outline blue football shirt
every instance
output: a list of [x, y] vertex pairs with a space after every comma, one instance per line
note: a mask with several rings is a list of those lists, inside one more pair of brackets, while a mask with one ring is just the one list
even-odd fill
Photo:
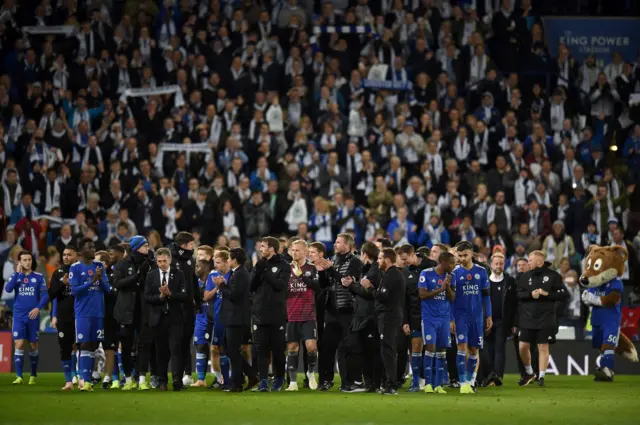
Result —
[[[595, 326], [610, 325], [615, 325], [619, 326], [621, 321], [621, 299], [616, 305], [607, 307], [603, 306], [593, 306], [591, 316], [591, 324]], [[613, 292], [618, 292], [621, 296], [623, 292], [623, 284], [621, 280], [617, 278], [605, 284], [595, 288], [589, 288], [588, 291], [599, 297], [609, 295]]]
[[[444, 291], [431, 298], [421, 300], [421, 312], [423, 320], [439, 320], [450, 321], [451, 303], [446, 296], [446, 291]], [[430, 291], [438, 290], [443, 284], [446, 278], [446, 274], [438, 274], [433, 267], [422, 271], [419, 278], [418, 288], [424, 288]], [[455, 282], [452, 278], [452, 284]]]
[[456, 318], [461, 318], [478, 322], [483, 320], [483, 299], [482, 290], [491, 288], [485, 268], [473, 263], [471, 268], [467, 269], [459, 265], [453, 270], [453, 280], [455, 281], [456, 295], [454, 306], [454, 313]]
[[[81, 262], [77, 262], [72, 265], [69, 270], [69, 283], [74, 299], [74, 309], [76, 318], [104, 318], [104, 294], [110, 291], [107, 274], [103, 262], [94, 261], [88, 265]], [[95, 275], [96, 271], [99, 267], [103, 269], [102, 278], [97, 282], [93, 284], [93, 279]]]
[[26, 276], [24, 273], [14, 273], [7, 284], [5, 290], [9, 293], [16, 291], [13, 311], [14, 317], [24, 317], [28, 316], [29, 312], [35, 308], [41, 309], [45, 307], [48, 301], [48, 295], [46, 281], [41, 273], [32, 272]]

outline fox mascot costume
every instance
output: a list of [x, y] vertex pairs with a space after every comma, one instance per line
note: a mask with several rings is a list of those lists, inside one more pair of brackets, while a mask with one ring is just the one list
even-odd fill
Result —
[[601, 356], [600, 367], [595, 370], [595, 381], [613, 382], [614, 374], [614, 353], [622, 356], [634, 362], [638, 362], [638, 354], [634, 345], [625, 335], [620, 333], [623, 284], [619, 277], [623, 274], [628, 254], [626, 248], [619, 246], [609, 246], [603, 247], [591, 245], [588, 250], [583, 273], [579, 279], [580, 285], [586, 289], [582, 295], [582, 301], [587, 305], [592, 307], [591, 319], [592, 331], [592, 346], [600, 350]]

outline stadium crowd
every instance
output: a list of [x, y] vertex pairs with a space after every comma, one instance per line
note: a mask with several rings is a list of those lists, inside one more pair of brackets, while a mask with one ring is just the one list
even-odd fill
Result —
[[[581, 335], [588, 320], [578, 281], [585, 252], [591, 244], [625, 246], [630, 254], [624, 276], [625, 305], [637, 299], [640, 287], [633, 287], [640, 257], [640, 195], [635, 190], [640, 162], [640, 125], [630, 110], [629, 97], [640, 90], [640, 62], [614, 53], [609, 64], [598, 64], [593, 56], [579, 64], [566, 46], [560, 45], [558, 57], [549, 57], [541, 19], [532, 0], [472, 1], [425, 0], [353, 1], [151, 1], [4, 0], [0, 13], [0, 167], [2, 171], [0, 244], [4, 286], [1, 299], [11, 308], [14, 295], [5, 288], [20, 265], [20, 251], [30, 252], [47, 285], [61, 266], [66, 248], [85, 249], [77, 243], [90, 239], [99, 251], [127, 244], [132, 255], [142, 234], [152, 253], [173, 245], [173, 261], [184, 256], [184, 245], [244, 248], [250, 269], [260, 262], [263, 237], [280, 237], [281, 255], [291, 248], [291, 239], [322, 243], [326, 259], [333, 255], [339, 233], [353, 238], [353, 249], [387, 238], [392, 248], [434, 248], [470, 242], [476, 262], [487, 263], [498, 251], [504, 258], [503, 270], [516, 278], [518, 262], [538, 250], [560, 275], [569, 297], [560, 320]], [[134, 328], [121, 343], [132, 347]], [[125, 368], [131, 370], [131, 355], [125, 355]]]

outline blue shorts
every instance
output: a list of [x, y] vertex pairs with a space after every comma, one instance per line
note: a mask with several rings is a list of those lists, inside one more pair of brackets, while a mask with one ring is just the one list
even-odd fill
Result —
[[467, 343], [469, 347], [483, 348], [483, 321], [477, 321], [469, 320], [466, 318], [459, 317], [455, 319], [457, 344]]
[[610, 325], [604, 325], [592, 326], [592, 347], [598, 349], [599, 349], [605, 344], [617, 347], [618, 344], [620, 327], [619, 324], [612, 324]]
[[214, 324], [213, 329], [213, 334], [211, 340], [211, 345], [220, 346], [224, 346], [225, 338], [225, 333], [224, 326], [220, 324]]
[[194, 331], [194, 345], [200, 345], [209, 344], [212, 336], [212, 325], [208, 325], [200, 324], [196, 323]]
[[423, 318], [422, 322], [423, 336], [422, 334], [424, 344], [435, 344], [437, 348], [447, 348], [451, 346], [450, 341], [450, 322], [448, 321], [435, 320]]
[[103, 318], [76, 318], [76, 343], [97, 342], [104, 340], [104, 331]]
[[34, 319], [30, 319], [26, 316], [24, 317], [13, 317], [13, 323], [12, 330], [13, 340], [27, 340], [32, 343], [38, 342], [39, 326], [40, 322], [39, 318]]

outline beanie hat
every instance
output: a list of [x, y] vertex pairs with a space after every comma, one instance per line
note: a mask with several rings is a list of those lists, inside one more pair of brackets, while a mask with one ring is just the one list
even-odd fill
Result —
[[148, 243], [145, 237], [140, 235], [136, 235], [130, 239], [129, 244], [132, 251], [133, 252], [137, 251], [140, 248], [144, 245]]

